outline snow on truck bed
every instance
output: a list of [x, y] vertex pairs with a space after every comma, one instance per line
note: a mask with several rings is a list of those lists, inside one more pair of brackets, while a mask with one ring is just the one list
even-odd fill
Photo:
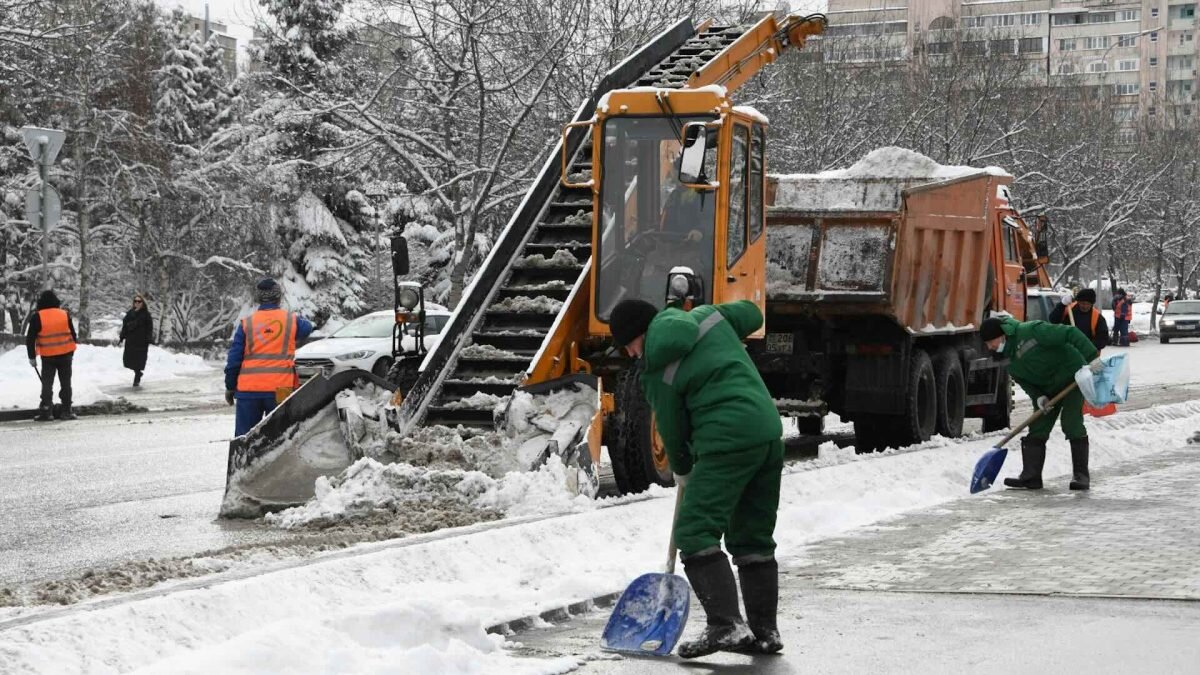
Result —
[[890, 146], [873, 150], [849, 168], [832, 170], [814, 174], [794, 174], [772, 175], [777, 184], [773, 210], [826, 211], [898, 211], [901, 190], [917, 185], [949, 180], [975, 175], [1009, 176], [1007, 172], [997, 167], [980, 168], [967, 166], [942, 165], [918, 152], [898, 147]]

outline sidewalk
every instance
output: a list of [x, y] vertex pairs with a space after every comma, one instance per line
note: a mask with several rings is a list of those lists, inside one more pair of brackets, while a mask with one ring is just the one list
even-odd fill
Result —
[[[1054, 478], [1041, 493], [997, 490], [905, 516], [810, 546], [782, 565], [780, 622], [787, 646], [785, 656], [770, 658], [720, 654], [694, 662], [616, 657], [599, 651], [599, 637], [608, 615], [605, 609], [563, 625], [512, 637], [524, 646], [517, 652], [531, 656], [571, 655], [584, 661], [581, 673], [729, 672], [734, 673], [1031, 673], [1054, 672], [1125, 673], [1189, 673], [1200, 663], [1200, 601], [1200, 446], [1187, 446], [1143, 462], [1094, 473], [1091, 493], [1070, 493], [1065, 478]], [[688, 637], [701, 628], [703, 611], [694, 597]]]

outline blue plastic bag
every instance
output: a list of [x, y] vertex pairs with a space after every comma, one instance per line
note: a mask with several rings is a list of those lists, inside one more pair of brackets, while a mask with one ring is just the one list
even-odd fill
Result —
[[1117, 354], [1101, 360], [1105, 367], [1098, 373], [1094, 373], [1086, 366], [1080, 369], [1075, 375], [1076, 382], [1086, 401], [1093, 406], [1102, 406], [1113, 403], [1124, 403], [1128, 397], [1130, 375], [1127, 354]]

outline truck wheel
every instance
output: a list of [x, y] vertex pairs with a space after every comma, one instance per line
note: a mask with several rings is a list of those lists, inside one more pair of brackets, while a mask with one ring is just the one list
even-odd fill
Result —
[[990, 413], [982, 418], [982, 431], [986, 433], [1007, 429], [1011, 423], [1011, 414], [1013, 406], [1012, 383], [1007, 373], [1001, 370], [1000, 393]]
[[911, 357], [908, 387], [908, 396], [905, 413], [900, 419], [891, 440], [900, 447], [926, 441], [931, 438], [935, 430], [937, 414], [937, 389], [933, 365], [929, 356], [924, 350], [914, 349]]
[[615, 477], [622, 493], [627, 494], [642, 492], [654, 484], [668, 486], [673, 484], [673, 477], [660, 440], [654, 430], [651, 410], [638, 382], [638, 370], [628, 369], [618, 376], [615, 392], [617, 443], [609, 446]]
[[946, 348], [938, 352], [933, 364], [935, 377], [937, 414], [936, 421], [936, 432], [948, 438], [956, 438], [962, 436], [965, 408], [966, 384], [957, 350], [952, 348]]

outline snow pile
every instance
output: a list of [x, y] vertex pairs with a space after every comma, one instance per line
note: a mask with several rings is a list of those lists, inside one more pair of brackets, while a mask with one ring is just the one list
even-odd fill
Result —
[[581, 263], [569, 250], [563, 249], [558, 249], [550, 258], [546, 258], [543, 254], [534, 254], [527, 256], [520, 261], [517, 266], [520, 268], [537, 268], [578, 267]]
[[901, 191], [914, 185], [978, 175], [1010, 177], [1003, 169], [992, 166], [981, 168], [940, 164], [928, 157], [908, 149], [890, 146], [873, 150], [849, 168], [834, 170], [813, 174], [796, 174], [771, 176], [776, 181], [775, 208], [809, 211], [893, 211], [899, 208]]
[[[112, 399], [101, 388], [132, 384], [133, 373], [123, 367], [123, 347], [78, 344], [73, 360], [72, 387], [74, 405], [84, 405]], [[41, 389], [40, 382], [28, 362], [26, 350], [22, 345], [0, 355], [0, 380], [4, 385], [0, 390], [0, 408], [37, 408]], [[150, 346], [148, 353], [147, 363], [142, 381], [144, 385], [173, 380], [183, 376], [208, 373], [214, 370], [199, 356], [171, 352], [157, 346]], [[57, 401], [58, 384], [56, 380], [55, 395]]]
[[512, 296], [492, 305], [491, 309], [497, 311], [527, 313], [558, 314], [564, 303], [556, 299], [545, 296], [530, 297], [526, 296]]
[[[506, 411], [505, 423], [498, 431], [468, 436], [444, 426], [420, 427], [407, 436], [392, 434], [382, 455], [396, 463], [384, 464], [369, 458], [362, 459], [335, 478], [317, 477], [314, 498], [302, 505], [267, 517], [268, 522], [284, 528], [321, 527], [356, 519], [386, 517], [418, 504], [430, 510], [470, 508], [516, 515], [564, 512], [594, 507], [592, 500], [569, 491], [566, 470], [561, 462], [543, 457], [550, 441], [556, 441], [561, 449], [569, 447], [589, 424], [596, 409], [596, 390], [576, 383], [573, 391], [560, 391], [536, 396], [522, 390], [515, 393]], [[488, 394], [476, 394], [482, 401]]]

